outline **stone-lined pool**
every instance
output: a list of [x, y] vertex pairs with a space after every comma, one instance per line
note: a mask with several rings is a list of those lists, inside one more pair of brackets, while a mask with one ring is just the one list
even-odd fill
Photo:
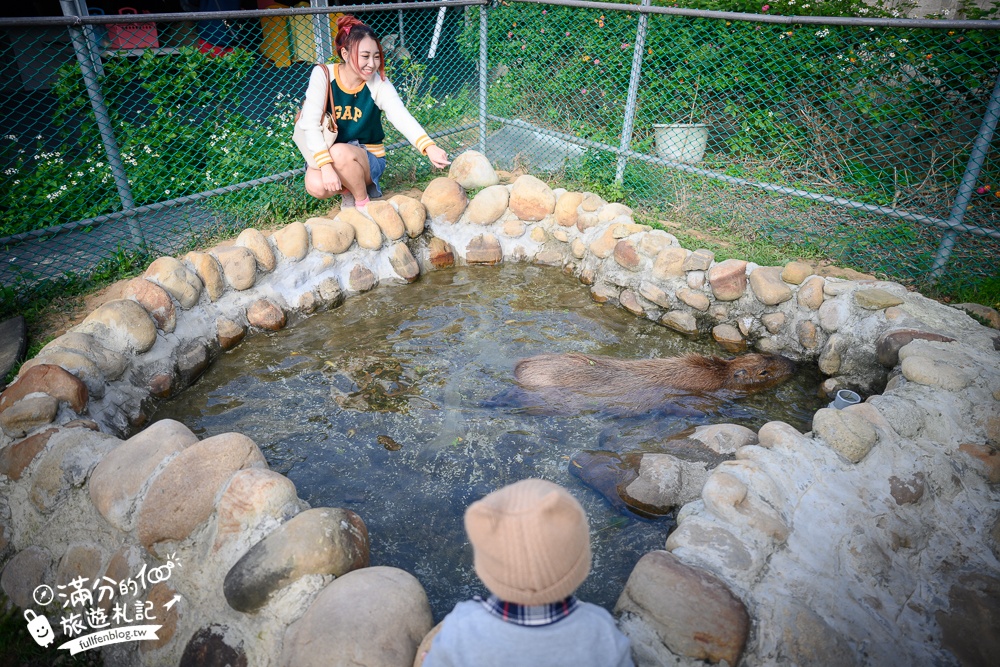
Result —
[[483, 403], [511, 386], [516, 359], [541, 353], [575, 351], [631, 358], [672, 356], [686, 352], [720, 353], [709, 340], [693, 340], [623, 311], [597, 305], [576, 279], [553, 268], [513, 264], [490, 268], [463, 267], [429, 273], [404, 289], [385, 287], [352, 297], [340, 308], [314, 316], [278, 332], [255, 336], [224, 355], [193, 387], [158, 408], [152, 419], [175, 418], [203, 437], [233, 431], [244, 433], [260, 445], [272, 469], [287, 475], [311, 506], [347, 507], [363, 517], [371, 537], [371, 564], [396, 566], [414, 574], [425, 587], [437, 620], [458, 601], [484, 592], [473, 571], [461, 518], [467, 504], [504, 484], [535, 475], [564, 485], [582, 502], [590, 518], [594, 555], [593, 572], [578, 594], [611, 609], [636, 561], [649, 550], [662, 549], [673, 518], [648, 521], [618, 513], [597, 493], [568, 473], [569, 458], [579, 450], [656, 451], [656, 442], [702, 424], [735, 423], [755, 430], [768, 421], [781, 420], [807, 432], [814, 411], [829, 401], [817, 397], [819, 374], [807, 368], [783, 385], [757, 394], [721, 399], [714, 414], [677, 416], [668, 414], [625, 419], [603, 415], [535, 416], [513, 409], [484, 407]]

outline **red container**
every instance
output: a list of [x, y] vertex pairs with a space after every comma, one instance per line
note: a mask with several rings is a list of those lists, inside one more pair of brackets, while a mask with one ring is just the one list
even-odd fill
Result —
[[[132, 49], [155, 48], [159, 47], [156, 25], [153, 21], [145, 23], [119, 24], [108, 25], [108, 35], [111, 49], [117, 50], [122, 49]], [[128, 7], [122, 7], [118, 13], [123, 15], [134, 14], [138, 13], [136, 9]]]

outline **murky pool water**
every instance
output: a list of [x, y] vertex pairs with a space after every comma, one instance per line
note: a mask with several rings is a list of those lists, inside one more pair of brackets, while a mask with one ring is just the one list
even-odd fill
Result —
[[364, 519], [371, 535], [371, 564], [396, 566], [414, 574], [426, 589], [437, 620], [458, 601], [485, 592], [474, 573], [461, 519], [466, 505], [505, 484], [535, 475], [565, 485], [583, 504], [590, 519], [594, 557], [592, 573], [578, 593], [584, 599], [612, 608], [635, 562], [648, 550], [663, 548], [672, 519], [652, 521], [624, 516], [567, 471], [568, 458], [580, 449], [655, 450], [655, 441], [704, 423], [739, 423], [754, 429], [777, 418], [806, 431], [815, 410], [826, 402], [816, 398], [819, 375], [807, 370], [773, 390], [723, 401], [717, 414], [617, 419], [601, 415], [533, 416], [513, 409], [482, 406], [512, 385], [515, 360], [538, 353], [575, 351], [632, 358], [669, 356], [691, 351], [716, 355], [719, 349], [708, 340], [694, 341], [614, 307], [597, 305], [576, 279], [551, 268], [519, 265], [457, 269], [427, 273], [415, 285], [384, 287], [348, 299], [341, 308], [314, 316], [278, 332], [255, 336], [223, 356], [190, 390], [160, 406], [153, 419], [172, 418], [185, 423], [202, 438], [234, 430], [248, 435], [262, 448], [272, 468], [287, 475], [311, 506], [349, 507]]

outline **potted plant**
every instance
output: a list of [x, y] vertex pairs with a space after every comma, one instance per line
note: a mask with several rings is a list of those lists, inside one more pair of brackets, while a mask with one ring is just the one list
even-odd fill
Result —
[[658, 156], [668, 161], [690, 164], [698, 163], [703, 160], [707, 144], [709, 126], [704, 123], [694, 123], [700, 81], [700, 77], [694, 84], [694, 92], [687, 123], [653, 124], [655, 143]]

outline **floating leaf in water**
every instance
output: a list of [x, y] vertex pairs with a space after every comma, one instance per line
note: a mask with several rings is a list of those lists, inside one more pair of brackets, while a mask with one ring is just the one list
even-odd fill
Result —
[[378, 435], [377, 438], [378, 443], [382, 445], [386, 450], [393, 451], [399, 451], [403, 446], [392, 438], [386, 435]]

